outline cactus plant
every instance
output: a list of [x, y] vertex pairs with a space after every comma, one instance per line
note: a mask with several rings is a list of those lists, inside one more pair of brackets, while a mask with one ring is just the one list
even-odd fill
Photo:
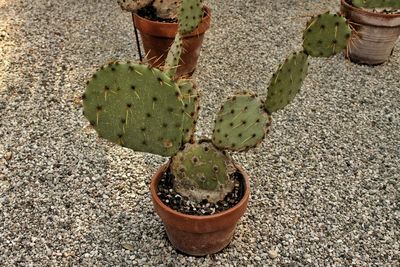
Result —
[[223, 199], [228, 193], [232, 191], [235, 182], [231, 179], [231, 175], [235, 172], [234, 166], [228, 156], [217, 149], [210, 142], [201, 142], [203, 143], [186, 144], [185, 147], [174, 156], [171, 161], [171, 170], [175, 178], [174, 186], [176, 191], [182, 195], [198, 201], [206, 199], [210, 202], [216, 202]]
[[346, 19], [340, 15], [327, 12], [314, 17], [309, 21], [307, 22], [307, 26], [303, 36], [303, 43], [304, 51], [309, 55], [316, 57], [329, 57], [338, 53], [347, 47], [347, 43], [351, 35], [351, 30]]
[[[199, 5], [201, 1], [183, 0], [179, 20], [179, 30], [169, 52], [166, 64], [162, 70], [138, 63], [114, 63], [102, 68], [95, 73], [88, 85], [83, 97], [84, 113], [100, 136], [120, 145], [139, 151], [157, 154], [164, 156], [173, 156], [171, 160], [171, 171], [175, 177], [173, 182], [175, 190], [181, 194], [197, 200], [206, 199], [211, 202], [221, 201], [233, 188], [233, 181], [231, 175], [234, 171], [234, 165], [223, 149], [241, 151], [254, 147], [261, 142], [264, 137], [270, 122], [270, 115], [265, 111], [263, 101], [253, 94], [244, 92], [229, 98], [223, 105], [217, 116], [213, 133], [212, 141], [196, 143], [193, 136], [199, 108], [199, 99], [196, 87], [191, 79], [173, 79], [182, 48], [181, 35], [193, 30], [200, 21]], [[301, 85], [300, 79], [304, 79], [305, 73], [300, 60], [307, 57], [303, 54], [299, 54], [299, 58], [291, 56], [289, 61], [293, 69], [293, 74], [288, 72], [289, 66], [283, 68], [286, 74], [279, 74], [286, 84], [296, 81], [296, 85], [274, 91], [274, 97], [280, 104], [280, 108], [289, 103]], [[193, 15], [185, 12], [193, 10]]]
[[[256, 146], [262, 142], [271, 123], [271, 114], [287, 106], [299, 91], [307, 74], [308, 66], [308, 55], [327, 56], [338, 52], [346, 43], [349, 31], [348, 26], [342, 17], [327, 13], [314, 18], [308, 23], [304, 38], [304, 51], [291, 53], [272, 77], [264, 100], [252, 93], [242, 92], [227, 99], [216, 115], [212, 138], [203, 142], [196, 142], [194, 135], [196, 122], [199, 115], [199, 96], [194, 80], [174, 77], [176, 68], [179, 62], [182, 49], [182, 35], [196, 27], [199, 22], [199, 0], [182, 0], [180, 3], [179, 30], [169, 51], [165, 66], [160, 69], [151, 67], [143, 63], [113, 63], [98, 70], [89, 82], [83, 96], [84, 114], [101, 137], [134, 150], [172, 157], [170, 167], [171, 171], [174, 176], [173, 184], [175, 191], [196, 201], [205, 199], [214, 203], [223, 199], [233, 188], [232, 174], [235, 170], [234, 165], [225, 150], [238, 151], [245, 151]], [[331, 48], [332, 38], [338, 38], [337, 48]], [[329, 49], [317, 43], [322, 38], [324, 44], [330, 44]], [[195, 13], [184, 13], [191, 10]]]
[[190, 142], [194, 140], [194, 133], [196, 124], [199, 114], [200, 105], [199, 104], [199, 99], [200, 95], [197, 89], [196, 85], [194, 81], [189, 79], [185, 79], [181, 78], [177, 83], [181, 94], [184, 107], [184, 111], [182, 125], [182, 129], [184, 134], [183, 137], [183, 143]]
[[100, 69], [92, 77], [83, 96], [84, 114], [101, 137], [126, 147], [139, 151], [143, 151], [168, 156], [175, 154], [181, 146], [183, 137], [183, 126], [182, 122], [185, 116], [183, 100], [178, 85], [164, 73], [156, 68], [152, 68], [144, 64], [132, 63], [123, 64], [114, 63]]
[[[230, 196], [241, 190], [246, 191], [230, 210], [224, 213], [197, 220], [197, 216], [189, 217], [175, 210], [165, 208], [157, 194], [161, 192], [154, 184], [160, 180], [153, 179], [151, 190], [156, 211], [164, 221], [170, 242], [180, 250], [193, 255], [203, 255], [218, 251], [228, 244], [237, 220], [244, 212], [248, 198], [248, 183], [243, 174], [245, 183], [240, 184], [238, 173], [245, 174], [233, 161], [229, 155], [229, 151], [243, 152], [255, 147], [262, 142], [269, 130], [272, 115], [290, 104], [298, 93], [307, 75], [309, 56], [328, 57], [340, 52], [347, 44], [351, 30], [342, 16], [328, 13], [312, 18], [308, 23], [304, 35], [303, 51], [290, 53], [272, 76], [264, 98], [253, 93], [244, 91], [229, 97], [222, 105], [215, 117], [215, 121], [211, 139], [195, 140], [195, 128], [199, 113], [199, 93], [195, 82], [191, 79], [175, 76], [182, 52], [182, 36], [196, 28], [201, 15], [195, 7], [199, 7], [201, 1], [189, 0], [180, 0], [179, 29], [170, 48], [165, 65], [159, 68], [151, 67], [144, 63], [112, 63], [103, 67], [94, 74], [88, 83], [83, 98], [84, 114], [98, 134], [105, 139], [134, 150], [170, 157], [167, 169], [159, 168], [166, 178], [171, 178], [173, 188], [166, 190], [174, 193], [177, 202], [176, 192], [187, 203], [205, 203], [215, 207], [230, 200]], [[220, 244], [204, 233], [210, 234], [209, 226], [213, 220], [223, 221], [226, 214], [236, 218], [229, 228], [228, 232], [221, 234], [222, 230], [211, 229], [211, 236], [221, 235], [223, 240]], [[195, 228], [194, 232], [187, 231], [192, 221]], [[206, 225], [204, 232], [198, 229], [202, 224]], [[194, 240], [193, 244], [187, 244], [187, 240]], [[193, 15], [185, 12], [193, 10]], [[203, 250], [208, 245], [213, 248]]]
[[261, 142], [265, 135], [267, 122], [269, 120], [268, 115], [263, 110], [263, 103], [253, 94], [252, 94], [246, 92], [236, 95], [230, 98], [224, 103], [219, 112], [215, 121], [215, 126], [213, 132], [213, 136], [212, 140], [215, 146], [221, 149], [228, 149], [238, 151], [242, 151], [255, 146]]
[[203, 16], [203, 11], [202, 6], [201, 4], [202, 0], [185, 0], [187, 1], [182, 1], [181, 4], [180, 8], [178, 12], [179, 26], [179, 32], [183, 35], [192, 32], [197, 26], [201, 21]]
[[[303, 52], [295, 52], [288, 57], [284, 63], [279, 66], [277, 71], [273, 75], [268, 89], [268, 93], [267, 98], [265, 104], [265, 109], [269, 112], [274, 112], [284, 107], [292, 101], [300, 89], [303, 82], [307, 74], [308, 68], [308, 56]], [[284, 94], [283, 98], [281, 94]]]

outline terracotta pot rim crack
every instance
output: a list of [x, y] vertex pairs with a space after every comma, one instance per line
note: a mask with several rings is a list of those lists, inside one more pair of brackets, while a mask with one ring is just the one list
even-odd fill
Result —
[[[250, 190], [246, 190], [250, 187], [248, 186], [249, 180], [246, 179], [244, 170], [239, 166], [235, 164], [236, 169], [243, 175], [244, 186], [246, 189], [240, 201], [234, 206], [224, 211], [215, 214], [209, 215], [191, 215], [179, 212], [171, 208], [163, 203], [160, 199], [157, 194], [157, 190], [156, 179], [152, 179], [151, 184], [151, 193], [154, 197], [154, 200], [167, 211], [183, 219], [187, 219], [204, 220], [216, 219], [227, 215], [228, 214], [233, 213], [240, 207], [246, 204], [249, 198]], [[169, 162], [162, 166], [162, 172], [164, 173], [169, 167], [170, 162]]]

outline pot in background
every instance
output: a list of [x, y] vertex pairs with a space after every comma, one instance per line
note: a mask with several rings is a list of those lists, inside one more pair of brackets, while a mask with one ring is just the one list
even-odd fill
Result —
[[[154, 67], [158, 67], [163, 65], [167, 56], [170, 47], [174, 39], [178, 29], [178, 23], [168, 23], [149, 20], [134, 13], [132, 13], [133, 22], [136, 28], [139, 30], [145, 53], [150, 64]], [[204, 7], [205, 16], [203, 18], [200, 24], [195, 31], [183, 36], [183, 50], [179, 67], [178, 66], [176, 75], [177, 77], [186, 76], [191, 76], [195, 70], [203, 41], [205, 32], [209, 29], [211, 20], [211, 11], [208, 7]]]
[[356, 37], [352, 38], [351, 42], [348, 46], [348, 55], [351, 61], [356, 63], [372, 65], [375, 65], [383, 63], [388, 60], [393, 51], [396, 42], [400, 34], [400, 14], [390, 14], [376, 13], [368, 11], [355, 7], [348, 3], [348, 0], [341, 0], [341, 12], [350, 22], [357, 32]]

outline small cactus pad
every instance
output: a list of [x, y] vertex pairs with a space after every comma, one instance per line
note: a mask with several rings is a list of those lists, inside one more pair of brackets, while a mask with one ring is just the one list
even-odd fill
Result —
[[370, 8], [400, 8], [400, 0], [352, 0], [352, 4], [357, 7]]
[[153, 1], [151, 0], [117, 0], [118, 4], [120, 5], [121, 9], [131, 12], [134, 12], [148, 5]]
[[265, 102], [265, 108], [270, 114], [278, 110], [282, 109], [291, 102], [299, 91], [305, 78], [307, 74], [308, 66], [308, 56], [303, 52], [298, 52], [292, 54], [286, 59], [284, 63], [280, 65], [278, 69], [273, 75], [271, 79], [270, 84], [268, 88], [267, 98]]
[[181, 93], [185, 112], [183, 118], [183, 133], [184, 131], [183, 142], [185, 143], [193, 141], [194, 137], [194, 133], [196, 124], [199, 114], [200, 107], [199, 102], [199, 94], [197, 90], [196, 86], [193, 80], [186, 79], [182, 79], [177, 82]]
[[164, 67], [165, 73], [171, 77], [175, 76], [181, 57], [182, 49], [182, 39], [181, 34], [177, 33], [173, 42], [168, 52]]
[[234, 171], [235, 169], [229, 158], [225, 154], [218, 150], [209, 142], [205, 142], [198, 144], [186, 144], [184, 149], [176, 154], [172, 159], [171, 170], [174, 176], [173, 184], [176, 191], [182, 195], [199, 201], [206, 199], [210, 202], [216, 202], [223, 199], [227, 193], [231, 192], [234, 186], [234, 183], [230, 176]]
[[174, 155], [181, 147], [183, 135], [182, 128], [183, 113], [184, 113], [182, 97], [177, 86], [169, 77], [159, 70], [143, 64], [126, 64], [112, 63], [96, 72], [88, 83], [83, 99], [84, 114], [96, 131], [102, 137], [126, 147], [139, 151], [168, 156]]
[[166, 19], [176, 19], [180, 2], [181, 1], [175, 0], [154, 0], [153, 5], [153, 6], [156, 10], [157, 14], [158, 17]]
[[316, 57], [329, 57], [338, 53], [345, 49], [348, 41], [351, 35], [351, 30], [346, 19], [340, 15], [328, 13], [321, 14], [307, 22], [307, 26], [303, 35], [303, 45], [305, 52], [309, 55]]
[[182, 35], [187, 34], [193, 31], [197, 28], [201, 21], [203, 17], [203, 15], [202, 0], [181, 0], [181, 4], [180, 9], [178, 13], [179, 27], [179, 31]]
[[217, 115], [214, 128], [212, 141], [215, 146], [221, 149], [228, 149], [237, 151], [241, 151], [255, 146], [262, 141], [265, 135], [266, 127], [268, 116], [263, 110], [263, 105], [259, 99], [254, 95], [245, 93], [233, 96], [224, 103]]

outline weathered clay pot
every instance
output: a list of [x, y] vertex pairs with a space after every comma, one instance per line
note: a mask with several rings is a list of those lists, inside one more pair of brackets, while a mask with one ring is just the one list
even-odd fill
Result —
[[[178, 23], [167, 23], [154, 21], [146, 19], [134, 13], [132, 15], [134, 25], [139, 30], [145, 52], [150, 63], [153, 67], [157, 67], [163, 65], [171, 45], [174, 39], [178, 29]], [[202, 21], [196, 30], [189, 34], [183, 36], [183, 52], [181, 56], [181, 60], [177, 69], [176, 76], [192, 75], [196, 68], [205, 32], [209, 29], [211, 20], [211, 10], [207, 7], [204, 8], [206, 14], [203, 18]]]
[[341, 0], [341, 13], [347, 18], [358, 33], [355, 36], [350, 43], [348, 47], [348, 55], [351, 61], [357, 63], [373, 65], [380, 64], [388, 60], [393, 50], [395, 44], [400, 34], [400, 14], [387, 14], [370, 12], [353, 6], [346, 0]]
[[238, 221], [244, 213], [247, 207], [250, 191], [249, 182], [249, 178], [242, 168], [236, 167], [242, 174], [244, 178], [244, 193], [242, 198], [239, 203], [229, 210], [212, 215], [199, 216], [191, 215], [187, 215], [176, 211], [163, 204], [157, 195], [157, 186], [164, 173], [168, 167], [168, 163], [159, 168], [152, 178], [151, 187], [151, 194], [155, 210], [163, 222], [166, 230], [167, 235], [172, 245], [180, 251], [193, 256], [202, 256], [215, 253], [226, 247], [230, 242], [232, 238]]

